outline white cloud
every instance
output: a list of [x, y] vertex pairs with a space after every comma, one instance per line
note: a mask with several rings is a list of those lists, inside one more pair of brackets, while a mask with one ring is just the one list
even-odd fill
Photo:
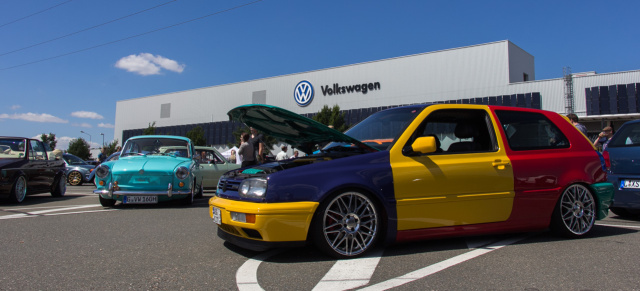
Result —
[[28, 112], [30, 113], [10, 114], [0, 114], [0, 119], [15, 119], [36, 122], [59, 123], [68, 123], [69, 121], [54, 116], [49, 114], [39, 114]]
[[71, 113], [71, 116], [80, 118], [99, 119], [104, 119], [104, 117], [98, 113], [85, 111], [77, 111]]
[[93, 126], [91, 124], [87, 123], [73, 123], [72, 126], [79, 127], [88, 128], [92, 128]]
[[160, 74], [162, 69], [163, 69], [179, 73], [183, 72], [186, 65], [180, 64], [174, 60], [168, 59], [159, 55], [155, 56], [149, 53], [141, 53], [137, 55], [130, 55], [122, 58], [116, 62], [115, 67], [126, 70], [143, 76]]
[[11, 108], [11, 110], [15, 111], [16, 110], [21, 108], [21, 106], [19, 105], [12, 105]]
[[106, 123], [100, 123], [99, 122], [98, 127], [105, 128], [114, 128], [116, 127], [112, 124]]

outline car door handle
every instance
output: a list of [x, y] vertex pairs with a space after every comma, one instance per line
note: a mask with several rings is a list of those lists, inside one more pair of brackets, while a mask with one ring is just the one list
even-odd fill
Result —
[[504, 170], [506, 167], [506, 166], [510, 165], [510, 162], [508, 161], [503, 161], [499, 159], [496, 159], [492, 164], [493, 167], [495, 167], [500, 170]]

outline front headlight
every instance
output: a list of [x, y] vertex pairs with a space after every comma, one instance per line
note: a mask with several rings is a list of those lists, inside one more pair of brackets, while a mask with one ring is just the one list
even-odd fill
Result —
[[108, 166], [100, 164], [96, 169], [96, 176], [97, 176], [102, 179], [106, 178], [108, 175], [110, 171], [110, 169]]
[[189, 175], [189, 171], [186, 167], [182, 166], [181, 166], [176, 169], [175, 174], [178, 179], [183, 180]]
[[239, 196], [246, 198], [263, 198], [266, 192], [267, 188], [267, 180], [263, 178], [249, 178], [241, 182], [239, 189]]

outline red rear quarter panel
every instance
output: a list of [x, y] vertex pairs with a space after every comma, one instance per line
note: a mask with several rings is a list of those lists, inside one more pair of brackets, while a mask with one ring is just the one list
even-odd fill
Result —
[[[570, 144], [569, 148], [542, 150], [524, 150], [514, 151], [509, 146], [504, 130], [499, 131], [505, 143], [505, 148], [513, 167], [515, 196], [513, 209], [510, 222], [523, 227], [542, 228], [549, 226], [551, 215], [558, 200], [565, 188], [574, 183], [591, 184], [606, 181], [606, 175], [601, 166], [599, 156], [588, 139], [567, 120], [557, 113], [520, 108], [516, 109], [510, 107], [490, 106], [495, 116], [495, 110], [513, 110], [542, 113], [558, 127], [568, 139]], [[498, 128], [503, 128], [501, 123]]]

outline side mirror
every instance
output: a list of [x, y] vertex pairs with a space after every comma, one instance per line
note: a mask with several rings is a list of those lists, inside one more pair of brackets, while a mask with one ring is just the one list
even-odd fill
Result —
[[423, 137], [419, 137], [412, 143], [411, 147], [414, 153], [422, 154], [426, 154], [436, 152], [437, 148], [435, 137], [431, 136], [427, 136]]

